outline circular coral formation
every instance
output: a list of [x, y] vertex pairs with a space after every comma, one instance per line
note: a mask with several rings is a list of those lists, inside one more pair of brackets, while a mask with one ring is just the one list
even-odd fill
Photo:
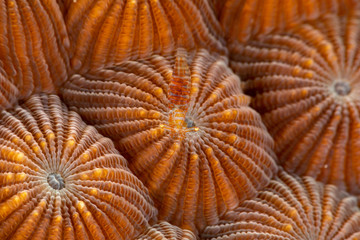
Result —
[[191, 231], [187, 230], [180, 229], [180, 228], [170, 224], [168, 222], [160, 221], [160, 222], [148, 228], [145, 233], [142, 234], [135, 239], [138, 240], [194, 240], [198, 239], [196, 237]]
[[128, 169], [126, 160], [118, 153], [110, 139], [106, 138], [99, 134], [95, 128], [86, 125], [76, 113], [68, 110], [56, 95], [34, 95], [22, 105], [1, 113], [0, 122], [0, 239], [130, 239], [148, 228], [148, 220], [154, 216], [156, 212], [146, 188]]
[[270, 34], [258, 40], [251, 41], [245, 46], [238, 46], [239, 53], [232, 65], [233, 69], [239, 74], [245, 82], [245, 92], [255, 97], [251, 105], [262, 114], [263, 120], [274, 140], [276, 153], [282, 165], [289, 171], [302, 175], [309, 175], [326, 183], [334, 184], [353, 193], [360, 194], [360, 167], [358, 159], [360, 146], [359, 137], [359, 126], [360, 122], [359, 111], [360, 107], [359, 102], [360, 83], [359, 78], [360, 55], [359, 40], [359, 9], [354, 7], [345, 14], [339, 16], [331, 14], [317, 20], [305, 23], [279, 34]]
[[76, 69], [96, 69], [129, 59], [139, 59], [147, 57], [152, 54], [170, 54], [180, 42], [183, 47], [188, 49], [200, 46], [214, 51], [223, 53], [227, 51], [224, 45], [221, 26], [216, 18], [208, 1], [198, 0], [180, 0], [176, 1], [162, 0], [99, 0], [93, 1], [79, 0], [70, 6], [66, 19], [66, 23], [71, 39], [74, 43], [72, 65]]
[[[42, 92], [53, 93], [56, 87], [63, 83], [67, 78], [69, 62], [67, 51], [69, 48], [70, 44], [62, 14], [55, 0], [44, 1], [36, 0], [31, 1], [15, 0], [0, 1], [0, 59], [1, 65], [6, 73], [7, 85], [12, 85], [17, 88], [17, 91], [8, 91], [8, 95], [14, 95], [9, 103], [14, 104], [16, 100], [28, 98], [31, 94]], [[0, 100], [0, 109], [9, 105]], [[2, 89], [1, 94], [4, 94]]]
[[279, 175], [263, 190], [258, 193], [257, 197], [251, 200], [247, 200], [234, 211], [229, 211], [223, 218], [220, 224], [207, 227], [202, 234], [202, 240], [210, 239], [217, 240], [223, 239], [230, 240], [240, 239], [244, 240], [253, 239], [286, 240], [343, 240], [347, 239], [352, 240], [360, 238], [360, 210], [357, 206], [359, 202], [357, 198], [341, 191], [333, 185], [324, 185], [323, 183], [317, 182], [312, 177], [300, 177], [289, 175], [283, 171], [279, 171]]
[[[202, 49], [194, 53], [189, 53], [187, 59], [191, 74], [190, 97], [186, 111], [170, 108], [169, 95], [169, 85], [173, 78], [175, 55], [165, 56], [154, 55], [144, 60], [123, 62], [115, 67], [81, 75], [75, 75], [62, 88], [63, 99], [89, 123], [94, 125], [101, 133], [113, 139], [118, 149], [129, 159], [130, 167], [149, 189], [159, 208], [159, 218], [186, 229], [202, 229], [205, 225], [216, 223], [219, 216], [234, 208], [245, 199], [255, 196], [257, 190], [265, 186], [277, 168], [272, 156], [273, 142], [262, 123], [259, 115], [249, 107], [250, 98], [242, 93], [239, 78], [229, 69], [225, 58], [209, 54], [207, 50]], [[177, 129], [173, 129], [170, 123], [174, 113], [179, 118], [184, 117], [184, 125]]]

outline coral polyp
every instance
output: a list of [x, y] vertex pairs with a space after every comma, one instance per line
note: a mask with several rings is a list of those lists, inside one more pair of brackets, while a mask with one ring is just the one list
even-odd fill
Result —
[[308, 175], [324, 182], [334, 184], [355, 194], [359, 194], [360, 174], [358, 159], [360, 145], [358, 128], [360, 123], [359, 112], [359, 95], [360, 91], [359, 70], [360, 63], [359, 59], [360, 49], [358, 42], [360, 14], [359, 5], [338, 14], [329, 14], [314, 21], [309, 21], [299, 25], [285, 32], [267, 35], [260, 39], [251, 41], [246, 45], [238, 46], [239, 53], [232, 64], [233, 68], [245, 81], [244, 87], [247, 93], [254, 96], [252, 106], [262, 114], [263, 120], [275, 142], [275, 150], [282, 165], [289, 171], [302, 175]]
[[249, 240], [254, 239], [299, 240], [352, 240], [360, 238], [360, 213], [357, 198], [341, 191], [333, 185], [325, 185], [316, 181], [310, 177], [299, 177], [290, 175], [283, 171], [280, 171], [278, 176], [263, 190], [259, 192], [256, 198], [246, 201], [236, 209], [227, 213], [223, 218], [220, 224], [207, 227], [202, 234], [202, 239], [232, 240], [239, 239]]
[[148, 220], [156, 216], [156, 212], [146, 188], [128, 169], [126, 160], [118, 153], [110, 139], [104, 137], [97, 132], [95, 128], [86, 125], [76, 113], [67, 109], [56, 95], [34, 95], [20, 106], [16, 107], [12, 110], [2, 112], [0, 118], [0, 239], [131, 239], [148, 228]]
[[122, 154], [128, 157], [131, 170], [145, 183], [156, 202], [159, 209], [159, 218], [186, 229], [200, 229], [208, 224], [217, 222], [219, 217], [229, 209], [233, 209], [242, 201], [255, 195], [257, 190], [265, 186], [277, 168], [272, 157], [272, 140], [262, 123], [259, 115], [248, 106], [250, 98], [242, 93], [239, 79], [227, 66], [226, 58], [211, 54], [206, 50], [202, 49], [195, 52], [189, 52], [186, 59], [190, 70], [191, 81], [189, 100], [181, 117], [186, 124], [185, 129], [194, 127], [194, 131], [190, 131], [183, 134], [174, 134], [174, 128], [166, 129], [162, 126], [169, 125], [169, 120], [174, 110], [172, 106], [170, 84], [173, 83], [176, 54], [164, 56], [156, 55], [143, 60], [133, 61], [126, 61], [114, 67], [81, 75], [74, 75], [62, 90], [63, 99], [78, 112], [86, 122], [93, 124], [100, 132], [114, 140], [115, 144]]

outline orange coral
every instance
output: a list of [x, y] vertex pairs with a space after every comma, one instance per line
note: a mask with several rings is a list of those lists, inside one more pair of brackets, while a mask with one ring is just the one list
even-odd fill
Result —
[[136, 240], [197, 240], [196, 236], [192, 232], [188, 230], [184, 230], [172, 225], [167, 222], [162, 221], [148, 228], [145, 233], [141, 234], [140, 236], [136, 237]]
[[128, 239], [144, 231], [148, 226], [148, 220], [155, 215], [156, 211], [145, 187], [128, 169], [126, 160], [118, 153], [110, 139], [102, 137], [94, 128], [86, 125], [75, 112], [67, 110], [56, 95], [35, 95], [21, 105], [10, 111], [2, 111], [0, 120], [0, 239]]
[[[4, 1], [0, 1], [0, 60], [8, 78], [9, 83], [15, 86], [19, 90], [16, 92], [10, 92], [7, 94], [14, 94], [14, 99], [25, 99], [35, 92], [55, 92], [55, 87], [63, 83], [67, 78], [69, 62], [67, 51], [70, 44], [63, 18], [59, 8], [55, 1], [45, 1], [35, 0], [31, 1], [15, 0], [8, 0]], [[2, 103], [0, 102], [0, 107], [8, 107]], [[14, 100], [10, 103], [16, 102]]]
[[171, 111], [169, 99], [169, 84], [171, 83], [175, 57], [171, 55], [165, 57], [156, 55], [144, 60], [123, 62], [115, 67], [81, 75], [75, 75], [64, 85], [62, 93], [65, 101], [81, 114], [86, 121], [92, 124], [102, 133], [112, 138], [118, 147], [130, 159], [130, 167], [143, 181], [157, 201], [159, 209], [159, 219], [165, 220], [187, 229], [203, 228], [207, 224], [216, 223], [219, 217], [228, 209], [232, 209], [245, 199], [254, 196], [257, 190], [267, 184], [277, 167], [271, 156], [272, 140], [265, 130], [259, 115], [248, 106], [250, 99], [242, 93], [238, 77], [229, 69], [225, 58], [212, 55], [203, 49], [188, 55], [191, 77], [190, 99], [185, 118], [186, 128], [197, 127], [199, 131], [190, 131], [183, 134], [172, 134], [168, 129], [164, 129], [162, 125], [168, 124]]
[[180, 0], [176, 1], [162, 0], [98, 0], [94, 1], [84, 0], [79, 0], [71, 5], [66, 18], [66, 22], [72, 42], [74, 43], [72, 66], [78, 70], [81, 66], [85, 69], [91, 68], [92, 70], [128, 59], [144, 58], [154, 53], [171, 53], [175, 48], [178, 37], [182, 38], [183, 46], [188, 49], [198, 46], [207, 47], [212, 51], [225, 53], [226, 49], [223, 44], [221, 28], [208, 2], [200, 0]]
[[301, 240], [331, 240], [360, 239], [360, 212], [357, 206], [358, 201], [355, 197], [340, 191], [334, 185], [324, 185], [316, 181], [310, 177], [305, 177], [301, 178], [287, 174], [283, 171], [279, 171], [279, 176], [270, 182], [269, 186], [258, 193], [257, 197], [251, 200], [247, 200], [235, 210], [227, 213], [220, 224], [207, 227], [202, 234], [202, 239], [219, 239], [233, 240], [237, 239], [248, 240], [252, 239]]
[[217, 10], [219, 12], [219, 18], [229, 43], [230, 52], [236, 51], [236, 47], [239, 43], [243, 43], [247, 41], [270, 33], [276, 31], [290, 29], [300, 22], [308, 20], [314, 20], [323, 15], [330, 13], [334, 13], [341, 12], [345, 6], [352, 6], [356, 4], [356, 0], [226, 0], [222, 1], [218, 0], [212, 0], [216, 2]]
[[300, 175], [306, 174], [314, 177], [324, 182], [335, 184], [354, 193], [359, 193], [360, 173], [358, 157], [360, 147], [358, 127], [360, 123], [359, 114], [359, 83], [360, 49], [358, 44], [360, 12], [357, 8], [353, 8], [344, 15], [338, 16], [333, 14], [327, 15], [317, 20], [305, 23], [291, 29], [282, 34], [271, 34], [243, 46], [238, 47], [239, 53], [232, 65], [234, 70], [246, 81], [245, 88], [247, 92], [255, 97], [252, 105], [262, 114], [263, 120], [275, 142], [275, 150], [281, 162], [288, 171], [295, 172]]

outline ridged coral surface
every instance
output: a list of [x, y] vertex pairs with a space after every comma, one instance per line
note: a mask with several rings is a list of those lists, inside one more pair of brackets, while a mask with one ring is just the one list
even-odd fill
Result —
[[197, 240], [196, 236], [192, 232], [188, 230], [184, 230], [180, 228], [170, 224], [167, 222], [162, 221], [148, 228], [145, 233], [142, 234], [135, 239], [138, 240]]
[[360, 72], [359, 24], [360, 17], [358, 8], [354, 8], [339, 16], [330, 14], [316, 20], [305, 23], [281, 34], [270, 34], [256, 41], [251, 41], [248, 45], [238, 47], [239, 53], [232, 65], [234, 70], [246, 81], [244, 85], [247, 93], [254, 96], [252, 106], [262, 114], [263, 120], [275, 142], [275, 150], [282, 165], [289, 171], [302, 175], [310, 175], [321, 181], [334, 184], [346, 189], [353, 193], [359, 193], [360, 175], [360, 163], [358, 159], [360, 147], [359, 136], [359, 130], [360, 118], [359, 114]]
[[[68, 51], [70, 44], [62, 14], [55, 0], [46, 1], [34, 0], [30, 1], [18, 0], [2, 0], [0, 3], [0, 64], [6, 73], [7, 85], [12, 85], [18, 90], [12, 91], [7, 88], [7, 95], [13, 95], [9, 103], [12, 104], [17, 100], [25, 98], [36, 92], [42, 92], [53, 93], [55, 90], [55, 86], [58, 86], [66, 80], [69, 66]], [[0, 98], [0, 108], [11, 106]], [[4, 95], [3, 89], [0, 94]]]
[[[169, 99], [169, 85], [173, 80], [174, 63], [176, 54], [165, 57], [158, 55], [142, 60], [124, 62], [115, 67], [81, 75], [75, 75], [63, 87], [62, 94], [65, 101], [70, 105], [89, 123], [93, 124], [100, 132], [113, 139], [118, 149], [129, 158], [130, 167], [149, 189], [152, 195], [156, 199], [159, 210], [159, 219], [168, 221], [186, 229], [202, 228], [206, 225], [216, 223], [220, 215], [224, 214], [226, 210], [235, 208], [243, 200], [254, 196], [257, 190], [265, 186], [269, 181], [276, 169], [271, 150], [273, 143], [262, 123], [259, 115], [249, 107], [250, 98], [242, 93], [239, 78], [228, 68], [226, 58], [211, 55], [204, 49], [186, 54], [191, 76], [190, 97], [186, 111], [171, 106]], [[183, 125], [172, 124], [173, 113], [177, 111], [180, 120], [184, 113]]]
[[148, 220], [155, 215], [156, 211], [145, 187], [128, 169], [126, 160], [118, 153], [110, 139], [104, 137], [97, 132], [95, 128], [86, 125], [76, 113], [67, 109], [56, 95], [34, 95], [22, 105], [11, 110], [1, 112], [0, 121], [0, 239], [120, 239], [130, 239], [142, 232], [148, 227]]
[[223, 44], [221, 27], [214, 14], [208, 1], [196, 0], [180, 0], [176, 1], [162, 0], [79, 0], [71, 5], [65, 20], [71, 39], [74, 43], [72, 65], [76, 69], [82, 68], [86, 69], [95, 69], [125, 60], [143, 58], [155, 53], [160, 54], [172, 53], [179, 40], [188, 49], [200, 46], [218, 52], [225, 53], [226, 49]]
[[314, 20], [325, 14], [342, 12], [345, 7], [353, 6], [357, 4], [357, 0], [212, 0], [216, 6], [215, 10], [219, 16], [218, 17], [229, 43], [230, 52], [232, 53], [237, 44], [244, 43], [249, 40], [274, 32], [291, 28], [303, 21]]
[[263, 191], [259, 192], [256, 198], [246, 201], [235, 210], [227, 213], [220, 224], [207, 227], [202, 234], [202, 239], [233, 240], [237, 239], [248, 240], [253, 239], [280, 240], [343, 240], [348, 239], [354, 240], [360, 238], [360, 212], [357, 206], [358, 200], [353, 196], [341, 191], [333, 185], [325, 185], [316, 181], [310, 177], [299, 177], [290, 175], [282, 171]]

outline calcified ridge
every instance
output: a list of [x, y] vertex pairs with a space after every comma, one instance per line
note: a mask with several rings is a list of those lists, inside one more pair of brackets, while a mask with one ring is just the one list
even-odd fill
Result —
[[0, 165], [0, 239], [130, 239], [148, 228], [148, 220], [156, 215], [156, 211], [145, 187], [128, 169], [126, 160], [118, 153], [110, 139], [102, 137], [94, 128], [86, 125], [75, 112], [68, 111], [56, 95], [34, 95], [23, 104], [9, 111], [2, 111], [0, 118], [0, 152], [1, 156]]
[[172, 134], [172, 130], [164, 129], [162, 125], [169, 125], [170, 103], [167, 97], [174, 67], [175, 54], [166, 57], [155, 55], [145, 60], [127, 61], [111, 69], [103, 70], [82, 75], [74, 75], [64, 87], [62, 92], [64, 100], [76, 110], [89, 123], [93, 124], [100, 132], [113, 139], [118, 149], [129, 158], [130, 167], [145, 184], [156, 201], [159, 209], [159, 218], [186, 229], [202, 229], [205, 225], [218, 222], [218, 217], [244, 200], [255, 195], [256, 191], [267, 184], [276, 169], [271, 150], [273, 144], [262, 123], [259, 115], [248, 106], [250, 99], [242, 93], [239, 80], [227, 66], [225, 58], [210, 54], [205, 50], [188, 53], [188, 60], [191, 76], [190, 100], [187, 109], [184, 129], [195, 126], [198, 131], [190, 131], [183, 134]]
[[354, 240], [360, 238], [360, 212], [358, 206], [358, 200], [353, 196], [341, 191], [333, 185], [324, 185], [323, 183], [317, 182], [312, 177], [299, 177], [288, 174], [281, 170], [278, 176], [263, 190], [258, 193], [257, 197], [251, 200], [247, 200], [236, 209], [225, 214], [220, 224], [212, 226], [208, 226], [203, 233], [201, 239], [205, 240], [209, 239], [218, 240], [222, 239], [230, 240], [240, 239], [244, 240], [257, 239], [282, 240]]

